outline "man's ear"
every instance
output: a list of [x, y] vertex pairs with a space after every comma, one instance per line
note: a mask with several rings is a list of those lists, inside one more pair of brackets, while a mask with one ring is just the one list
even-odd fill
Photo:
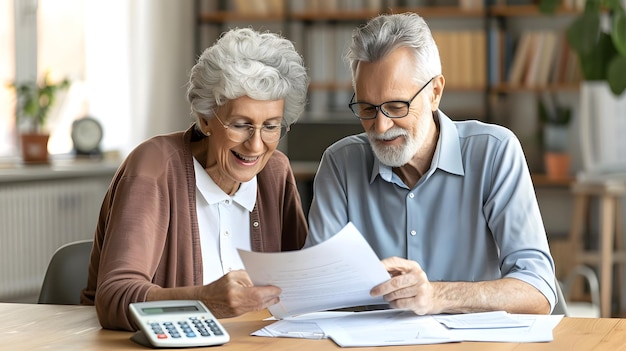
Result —
[[433, 93], [431, 96], [431, 107], [432, 111], [434, 111], [438, 110], [444, 89], [445, 83], [445, 79], [443, 75], [437, 75], [433, 80], [431, 84], [432, 84], [433, 88]]

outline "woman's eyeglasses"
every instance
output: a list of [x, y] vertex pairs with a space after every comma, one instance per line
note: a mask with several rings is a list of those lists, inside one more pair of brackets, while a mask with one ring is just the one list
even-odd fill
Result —
[[215, 117], [226, 130], [226, 134], [231, 141], [239, 143], [249, 140], [255, 133], [257, 129], [260, 130], [260, 135], [262, 140], [267, 143], [272, 143], [280, 141], [287, 133], [291, 127], [278, 124], [267, 124], [260, 126], [255, 126], [249, 123], [237, 123], [227, 124], [221, 121], [217, 114], [214, 114]]

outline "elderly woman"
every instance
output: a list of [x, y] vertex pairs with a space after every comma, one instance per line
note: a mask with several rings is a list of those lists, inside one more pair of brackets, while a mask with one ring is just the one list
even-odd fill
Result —
[[187, 131], [152, 137], [132, 151], [117, 172], [104, 199], [95, 234], [87, 285], [80, 296], [82, 304], [95, 304], [100, 323], [104, 328], [132, 330], [137, 329], [128, 314], [128, 303], [158, 300], [191, 299], [203, 301], [218, 318], [235, 316], [251, 311], [260, 310], [278, 302], [281, 290], [274, 286], [254, 286], [245, 271], [237, 252], [238, 248], [257, 251], [281, 251], [301, 249], [308, 230], [293, 174], [286, 156], [276, 149], [280, 140], [302, 113], [305, 105], [308, 80], [301, 56], [296, 52], [291, 42], [272, 33], [259, 33], [247, 28], [228, 31], [212, 46], [205, 50], [191, 72], [187, 95], [195, 122]]

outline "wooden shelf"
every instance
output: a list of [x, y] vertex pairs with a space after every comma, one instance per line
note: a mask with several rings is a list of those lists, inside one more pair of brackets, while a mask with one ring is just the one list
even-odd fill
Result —
[[578, 92], [580, 88], [579, 84], [552, 84], [544, 86], [532, 86], [516, 85], [514, 86], [504, 83], [496, 86], [491, 87], [490, 92], [501, 93], [531, 92], [547, 92], [545, 91], [554, 92]]
[[575, 180], [573, 177], [562, 179], [554, 179], [550, 178], [545, 174], [532, 174], [531, 176], [533, 183], [535, 187], [549, 187], [568, 188], [572, 185]]
[[[366, 10], [335, 12], [326, 12], [322, 11], [269, 14], [249, 14], [232, 11], [219, 11], [208, 13], [203, 13], [199, 15], [199, 23], [222, 23], [244, 21], [252, 21], [256, 22], [271, 21], [283, 21], [287, 20], [306, 21], [366, 21], [378, 15], [381, 11], [364, 9]], [[466, 10], [455, 6], [430, 7], [394, 8], [393, 13], [414, 12], [425, 18], [448, 17], [473, 17], [480, 18], [486, 15], [486, 10]]]
[[536, 5], [494, 5], [489, 8], [490, 13], [495, 16], [508, 17], [536, 16], [543, 16], [566, 15], [573, 15], [580, 14], [579, 10], [563, 7], [558, 7], [554, 14], [544, 14], [539, 11], [539, 7]]
[[257, 22], [261, 22], [284, 21], [286, 18], [284, 14], [247, 14], [230, 11], [215, 11], [217, 12], [205, 13], [200, 14], [198, 20], [201, 25], [205, 23], [210, 24], [221, 24], [231, 22], [240, 22], [244, 21]]
[[288, 15], [288, 18], [293, 20], [308, 21], [352, 21], [356, 20], [361, 21], [366, 21], [374, 16], [378, 15], [379, 11], [369, 10], [361, 10], [357, 11], [333, 12], [304, 12], [292, 13]]

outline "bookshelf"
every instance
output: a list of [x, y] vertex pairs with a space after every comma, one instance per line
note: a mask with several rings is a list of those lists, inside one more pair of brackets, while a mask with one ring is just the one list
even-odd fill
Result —
[[[443, 110], [455, 119], [477, 119], [505, 125], [517, 133], [530, 159], [531, 171], [542, 169], [541, 162], [531, 160], [538, 157], [536, 134], [538, 126], [535, 95], [546, 91], [559, 95], [566, 95], [575, 102], [580, 78], [576, 62], [569, 64], [567, 79], [559, 78], [555, 70], [566, 62], [561, 34], [567, 25], [581, 10], [573, 4], [560, 6], [555, 15], [543, 15], [531, 0], [425, 0], [238, 0], [232, 1], [196, 0], [198, 39], [196, 52], [208, 46], [225, 30], [237, 26], [251, 26], [259, 30], [271, 30], [281, 33], [294, 42], [297, 50], [303, 55], [311, 77], [307, 110], [298, 123], [299, 128], [329, 123], [359, 126], [359, 121], [353, 117], [347, 107], [352, 92], [350, 71], [342, 57], [354, 28], [380, 13], [416, 12], [426, 19], [439, 46], [446, 83], [446, 90], [441, 104]], [[529, 41], [542, 42], [543, 46], [528, 44], [530, 54], [525, 58], [518, 58], [519, 44], [526, 35], [540, 37]], [[519, 78], [513, 82], [509, 79], [514, 61], [518, 61]]]
[[[543, 173], [545, 168], [543, 160], [543, 151], [540, 137], [542, 126], [538, 114], [538, 97], [547, 93], [561, 105], [570, 107], [575, 111], [578, 105], [579, 84], [581, 76], [577, 58], [568, 45], [565, 35], [566, 29], [577, 14], [581, 12], [580, 4], [566, 1], [551, 15], [546, 15], [540, 12], [538, 5], [523, 3], [519, 0], [508, 0], [509, 4], [498, 0], [488, 8], [489, 63], [488, 119], [512, 129], [521, 140], [532, 174]], [[571, 140], [574, 128], [568, 127]], [[576, 146], [570, 141], [572, 151]]]

